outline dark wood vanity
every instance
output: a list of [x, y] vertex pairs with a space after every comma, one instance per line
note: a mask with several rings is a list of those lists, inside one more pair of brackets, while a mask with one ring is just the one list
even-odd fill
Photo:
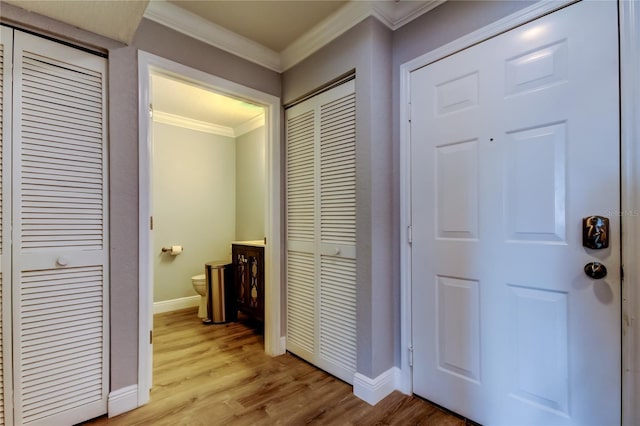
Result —
[[264, 245], [257, 242], [239, 242], [232, 244], [232, 258], [238, 310], [254, 320], [264, 321]]

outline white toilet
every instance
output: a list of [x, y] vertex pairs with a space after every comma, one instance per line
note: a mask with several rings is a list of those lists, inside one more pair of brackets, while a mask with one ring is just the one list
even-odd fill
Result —
[[206, 274], [201, 274], [192, 277], [192, 283], [193, 287], [197, 293], [201, 296], [200, 301], [198, 313], [199, 318], [207, 318], [207, 313], [206, 290]]

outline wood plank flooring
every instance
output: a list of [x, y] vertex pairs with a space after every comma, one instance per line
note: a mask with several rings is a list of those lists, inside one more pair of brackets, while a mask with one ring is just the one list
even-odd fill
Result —
[[156, 315], [154, 321], [154, 383], [149, 404], [132, 411], [110, 419], [103, 417], [84, 423], [88, 425], [187, 425], [191, 426], [242, 425], [427, 425], [460, 426], [465, 424], [464, 420], [447, 413], [423, 400], [395, 392], [373, 407], [353, 395], [352, 387], [290, 354], [272, 358], [263, 353], [263, 335], [242, 322], [220, 325], [201, 325], [194, 308], [178, 311]]

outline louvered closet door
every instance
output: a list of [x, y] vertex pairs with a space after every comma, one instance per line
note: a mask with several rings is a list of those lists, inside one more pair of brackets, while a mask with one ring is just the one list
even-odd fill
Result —
[[105, 108], [106, 60], [79, 50], [16, 31], [14, 49], [13, 186], [13, 345], [15, 424], [73, 424], [105, 413], [108, 387], [107, 362], [108, 351], [107, 292], [108, 273], [106, 131]]
[[352, 383], [356, 368], [356, 264], [355, 260], [356, 226], [355, 128], [355, 82], [352, 80], [318, 96], [318, 107], [320, 116], [319, 147], [319, 218], [320, 230], [319, 259], [320, 263], [319, 292], [319, 357], [323, 368], [346, 381]]
[[287, 157], [286, 161], [287, 173], [287, 349], [310, 362], [314, 362], [317, 345], [316, 341], [317, 329], [316, 306], [316, 218], [315, 142], [317, 138], [316, 114], [314, 104], [305, 102], [287, 111], [286, 120]]
[[11, 390], [12, 382], [11, 331], [11, 247], [10, 243], [11, 197], [11, 120], [12, 78], [11, 74], [13, 35], [13, 31], [6, 27], [1, 27], [0, 48], [0, 425], [12, 425], [12, 407]]
[[355, 247], [356, 206], [355, 189], [355, 81], [352, 80], [287, 110], [287, 349], [351, 384], [356, 368], [356, 278]]

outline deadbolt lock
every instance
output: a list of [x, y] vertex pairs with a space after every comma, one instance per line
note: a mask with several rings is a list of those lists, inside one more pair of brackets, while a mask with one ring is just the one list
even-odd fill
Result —
[[583, 218], [583, 246], [592, 249], [604, 249], [609, 247], [609, 219], [601, 216], [591, 216], [589, 217]]

